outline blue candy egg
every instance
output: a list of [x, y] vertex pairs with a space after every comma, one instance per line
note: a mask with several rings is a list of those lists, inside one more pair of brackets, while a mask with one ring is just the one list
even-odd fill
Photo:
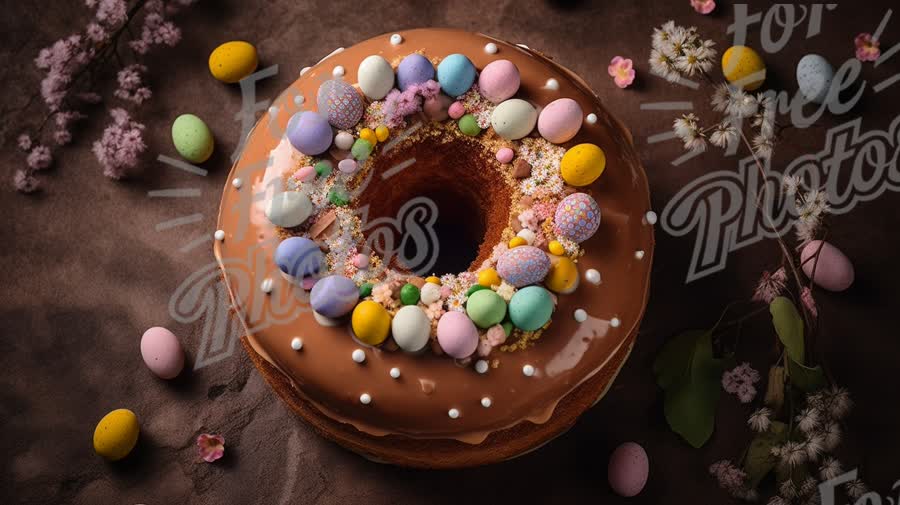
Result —
[[803, 57], [798, 64], [796, 71], [796, 75], [800, 92], [811, 102], [821, 104], [828, 98], [828, 94], [834, 75], [834, 70], [830, 63], [820, 55], [814, 54], [810, 54]]
[[510, 300], [508, 310], [511, 322], [518, 328], [525, 331], [534, 331], [544, 326], [550, 319], [554, 306], [551, 294], [541, 286], [529, 286], [517, 291]]
[[307, 111], [294, 114], [290, 119], [287, 125], [287, 136], [292, 146], [302, 153], [311, 156], [320, 154], [328, 150], [332, 141], [332, 130], [327, 119], [316, 112]]
[[456, 97], [463, 95], [467, 92], [474, 82], [476, 75], [476, 70], [474, 65], [464, 54], [450, 54], [439, 63], [437, 70], [437, 79], [440, 84], [443, 91], [449, 96]]
[[349, 313], [355, 306], [359, 298], [359, 289], [351, 279], [340, 275], [332, 275], [320, 279], [313, 287], [310, 294], [310, 304], [317, 313], [330, 318], [339, 318]]
[[423, 83], [434, 78], [435, 74], [434, 68], [430, 61], [422, 55], [417, 53], [413, 53], [405, 57], [400, 63], [397, 70], [397, 79], [399, 88], [402, 92], [412, 85]]
[[291, 237], [281, 242], [276, 249], [274, 259], [279, 269], [286, 275], [297, 278], [301, 278], [318, 273], [324, 260], [324, 255], [316, 243], [306, 237]]

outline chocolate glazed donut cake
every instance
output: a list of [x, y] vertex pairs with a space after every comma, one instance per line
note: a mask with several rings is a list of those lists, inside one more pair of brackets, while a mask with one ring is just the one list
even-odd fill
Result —
[[632, 349], [646, 303], [654, 241], [647, 183], [629, 134], [580, 78], [531, 49], [478, 34], [446, 29], [419, 29], [375, 38], [335, 52], [302, 73], [252, 130], [223, 194], [215, 251], [236, 312], [247, 330], [242, 342], [253, 362], [280, 397], [324, 436], [373, 460], [414, 467], [445, 468], [479, 465], [505, 460], [535, 449], [568, 429], [579, 415], [603, 397]]

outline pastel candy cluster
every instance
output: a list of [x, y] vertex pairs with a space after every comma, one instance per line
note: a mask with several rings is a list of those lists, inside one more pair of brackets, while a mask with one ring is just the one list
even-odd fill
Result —
[[558, 235], [578, 243], [586, 241], [595, 234], [599, 227], [601, 218], [601, 213], [597, 202], [589, 195], [585, 193], [575, 193], [563, 199], [558, 205], [555, 212], [555, 230]]

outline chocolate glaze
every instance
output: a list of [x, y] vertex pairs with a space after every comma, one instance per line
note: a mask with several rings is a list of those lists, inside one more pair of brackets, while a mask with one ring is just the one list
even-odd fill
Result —
[[[388, 33], [333, 54], [310, 69], [274, 102], [280, 113], [261, 117], [231, 175], [251, 183], [238, 190], [227, 184], [223, 195], [218, 227], [226, 232], [226, 239], [213, 246], [235, 306], [247, 328], [248, 341], [255, 351], [291, 381], [298, 395], [335, 421], [346, 423], [371, 436], [397, 435], [419, 439], [448, 439], [477, 444], [493, 433], [529, 421], [540, 424], [549, 421], [559, 401], [606, 366], [612, 357], [628, 347], [638, 329], [646, 302], [653, 251], [653, 229], [643, 219], [650, 206], [647, 183], [627, 130], [610, 115], [581, 79], [532, 50], [478, 34], [446, 29], [421, 29], [402, 32], [404, 43], [393, 47]], [[331, 77], [334, 66], [343, 65], [347, 82], [355, 83], [357, 66], [367, 55], [380, 54], [391, 62], [417, 50], [434, 59], [458, 52], [467, 55], [479, 69], [494, 59], [509, 59], [519, 67], [523, 84], [517, 96], [542, 106], [561, 96], [577, 100], [586, 114], [594, 112], [599, 120], [593, 125], [585, 123], [577, 136], [564, 147], [590, 141], [604, 148], [608, 167], [600, 179], [585, 190], [595, 197], [604, 213], [600, 229], [584, 246], [587, 252], [577, 263], [581, 274], [591, 267], [600, 271], [604, 280], [598, 287], [583, 281], [573, 294], [561, 296], [552, 324], [534, 347], [513, 353], [494, 352], [498, 365], [483, 376], [444, 357], [406, 354], [365, 347], [367, 360], [360, 366], [349, 357], [354, 349], [364, 347], [351, 337], [347, 325], [328, 327], [318, 325], [304, 304], [304, 294], [281, 277], [271, 258], [279, 232], [259, 215], [258, 203], [253, 204], [252, 188], [261, 186], [270, 152], [278, 146], [288, 119], [298, 108], [294, 98], [299, 94], [306, 98], [302, 108], [313, 109], [318, 85]], [[280, 313], [280, 320], [261, 328], [262, 314]], [[265, 278], [273, 278], [275, 287], [269, 296], [258, 287]], [[590, 315], [584, 323], [577, 323], [571, 315], [580, 307]], [[303, 351], [293, 351], [289, 343], [297, 335], [304, 339]], [[484, 52], [485, 43], [496, 43], [500, 51], [492, 56]], [[559, 81], [559, 90], [542, 89], [551, 76]], [[523, 376], [522, 367], [528, 363], [538, 370], [533, 377]], [[371, 394], [373, 403], [365, 406], [358, 401], [361, 393]], [[402, 375], [398, 381], [388, 375], [392, 367], [400, 368]], [[481, 407], [482, 397], [492, 398], [492, 408]], [[453, 407], [462, 414], [454, 420], [446, 414]], [[617, 328], [609, 324], [614, 317], [622, 322]], [[642, 260], [635, 257], [637, 250], [645, 251]], [[380, 191], [374, 183], [366, 191]]]

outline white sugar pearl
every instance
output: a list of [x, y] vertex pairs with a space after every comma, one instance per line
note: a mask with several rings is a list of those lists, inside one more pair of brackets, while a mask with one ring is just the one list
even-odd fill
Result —
[[640, 260], [644, 258], [645, 252], [642, 250], [637, 250], [634, 255], [636, 259]]
[[237, 189], [241, 188], [243, 184], [243, 182], [241, 178], [234, 178], [232, 181], [232, 186]]
[[302, 76], [306, 74], [311, 68], [312, 67], [303, 67], [300, 72], [301, 77]]
[[491, 398], [487, 397], [483, 397], [481, 400], [481, 404], [484, 408], [488, 408], [492, 406], [492, 402]]
[[403, 41], [403, 37], [399, 34], [394, 33], [396, 34], [391, 35], [390, 39], [390, 43], [395, 46], [401, 44]]
[[332, 75], [335, 77], [343, 77], [345, 74], [345, 69], [342, 65], [338, 65], [333, 68]]
[[353, 360], [357, 363], [362, 363], [366, 360], [366, 356], [364, 351], [361, 349], [356, 349], [352, 352], [351, 356]]
[[614, 327], [618, 327], [621, 325], [621, 321], [616, 317], [613, 317], [610, 321], [610, 326], [616, 328]]
[[448, 411], [448, 416], [452, 419], [457, 419], [460, 415], [460, 413], [458, 409], [453, 408]]
[[338, 132], [335, 136], [334, 142], [336, 147], [342, 150], [349, 150], [352, 148], [354, 141], [354, 137], [350, 133], [346, 132]]
[[658, 219], [658, 218], [657, 214], [653, 211], [648, 211], [645, 216], [646, 222], [651, 225], [655, 225], [657, 223]]
[[588, 315], [585, 310], [581, 309], [576, 309], [574, 312], [574, 319], [579, 323], [583, 322], [587, 320]]
[[494, 43], [487, 43], [485, 46], [484, 51], [488, 54], [495, 54], [498, 52], [498, 48], [496, 44]]
[[291, 344], [291, 348], [296, 351], [302, 350], [303, 346], [303, 342], [301, 338], [297, 337], [296, 337], [292, 339]]
[[479, 360], [475, 363], [475, 367], [476, 371], [480, 374], [483, 374], [487, 372], [489, 367], [488, 362], [484, 360]]
[[528, 245], [532, 245], [536, 238], [535, 232], [526, 228], [524, 228], [517, 233], [518, 237], [522, 238], [526, 241]]
[[294, 101], [295, 105], [300, 106], [304, 105], [305, 100], [304, 96], [300, 94], [299, 94], [294, 97]]
[[366, 405], [370, 404], [372, 400], [371, 396], [367, 393], [364, 393], [360, 395], [359, 400], [362, 404]]
[[401, 376], [400, 369], [396, 367], [392, 367], [390, 371], [390, 375], [392, 378], [397, 379]]
[[593, 124], [597, 123], [598, 119], [598, 117], [595, 113], [591, 113], [586, 116], [585, 121], [589, 124]]
[[535, 372], [535, 368], [531, 365], [527, 364], [523, 366], [522, 371], [524, 375], [529, 377], [533, 376]]
[[225, 238], [225, 232], [222, 230], [216, 230], [214, 234], [214, 238], [218, 241], [223, 241]]
[[260, 287], [263, 292], [267, 294], [271, 293], [273, 289], [273, 280], [270, 278], [265, 278], [261, 283]]
[[585, 279], [590, 283], [595, 285], [599, 285], [602, 279], [600, 273], [595, 269], [590, 269], [585, 272]]
[[556, 79], [552, 78], [551, 78], [546, 81], [545, 88], [550, 90], [554, 90], [555, 91], [559, 89], [559, 83]]
[[268, 113], [273, 116], [276, 115], [277, 115], [279, 109], [275, 106], [270, 106], [268, 110]]

